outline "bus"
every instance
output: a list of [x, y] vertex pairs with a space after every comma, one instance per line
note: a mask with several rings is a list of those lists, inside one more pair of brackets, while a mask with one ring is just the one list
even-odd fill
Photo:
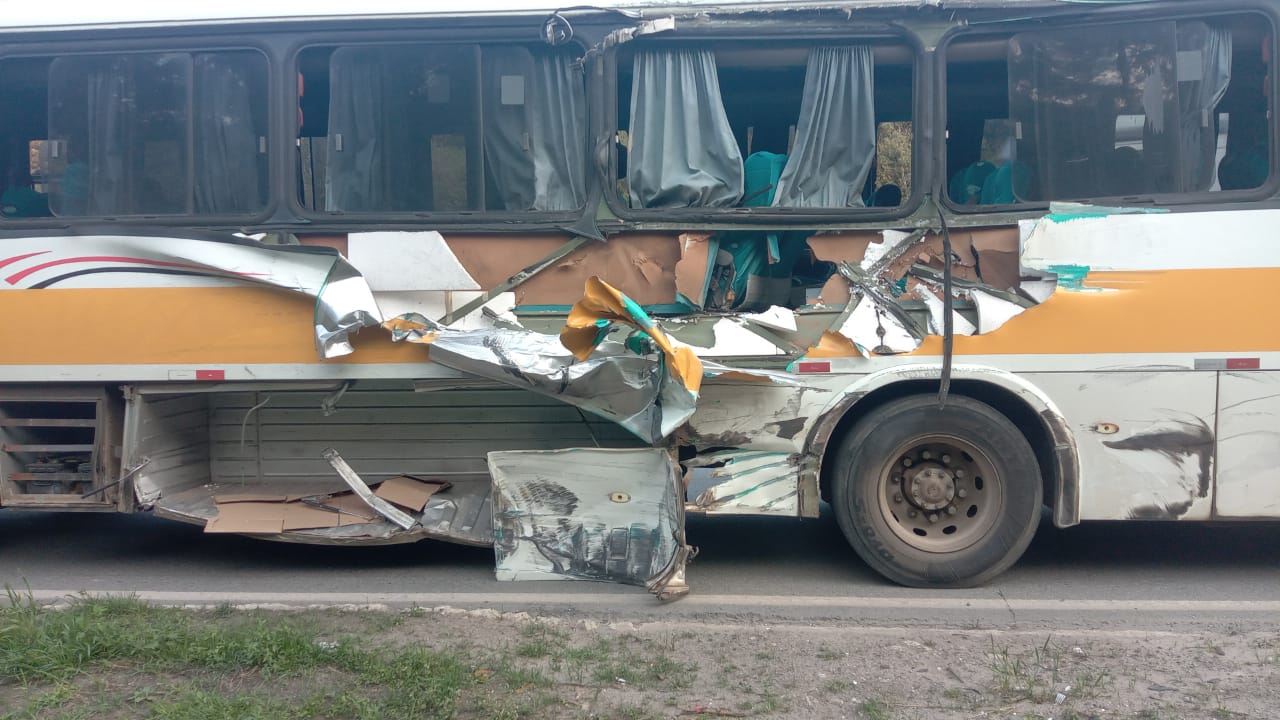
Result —
[[834, 517], [857, 557], [890, 581], [920, 588], [982, 585], [1014, 564], [1045, 517], [1058, 527], [1108, 520], [1229, 521], [1280, 518], [1280, 267], [1274, 52], [1280, 3], [1273, 0], [962, 0], [644, 1], [558, 9], [539, 0], [441, 2], [294, 0], [175, 5], [126, 0], [52, 14], [33, 4], [5, 7], [0, 26], [0, 508], [15, 510], [143, 512], [221, 532], [320, 545], [375, 545], [432, 539], [494, 547], [499, 579], [580, 578], [642, 585], [666, 599], [686, 593], [687, 515]]

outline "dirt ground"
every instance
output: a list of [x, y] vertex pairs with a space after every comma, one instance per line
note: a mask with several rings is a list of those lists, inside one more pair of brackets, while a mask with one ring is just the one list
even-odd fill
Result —
[[409, 620], [386, 638], [441, 648], [506, 649], [528, 672], [551, 679], [552, 703], [543, 695], [537, 708], [518, 708], [524, 716], [603, 718], [746, 717], [777, 718], [1051, 718], [1057, 720], [1096, 718], [1275, 718], [1280, 710], [1280, 633], [1227, 625], [1190, 632], [1087, 630], [874, 627], [845, 618], [804, 625], [761, 622], [611, 622], [443, 608]]
[[[175, 610], [89, 604], [67, 616], [41, 616], [61, 630], [41, 635], [41, 652], [92, 652], [92, 643], [77, 645], [79, 637], [93, 637], [95, 617], [109, 620], [126, 611], [139, 622], [165, 622], [197, 649], [169, 648], [169, 655], [152, 655], [146, 647], [104, 662], [68, 655], [70, 665], [84, 669], [56, 681], [0, 682], [0, 719], [156, 718], [177, 720], [425, 717], [473, 720], [561, 719], [758, 718], [866, 719], [1049, 718], [1054, 720], [1274, 718], [1280, 716], [1280, 619], [1246, 625], [1199, 623], [1185, 630], [1152, 631], [1110, 626], [1061, 630], [1027, 623], [995, 628], [968, 626], [878, 626], [847, 616], [802, 623], [754, 617], [706, 615], [693, 620], [630, 622], [566, 615], [537, 615], [451, 608], [205, 608], [174, 617]], [[416, 705], [393, 702], [411, 691], [420, 695]], [[34, 651], [24, 646], [10, 649], [22, 656]], [[327, 652], [345, 661], [326, 662]]]

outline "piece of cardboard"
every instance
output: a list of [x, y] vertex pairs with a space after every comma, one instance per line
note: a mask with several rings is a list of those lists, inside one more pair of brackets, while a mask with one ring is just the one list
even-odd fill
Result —
[[352, 493], [335, 495], [323, 501], [325, 505], [347, 511], [339, 514], [339, 527], [354, 525], [372, 523], [381, 520], [380, 516], [359, 497]]
[[421, 512], [432, 495], [448, 486], [444, 481], [427, 481], [409, 476], [399, 476], [387, 480], [380, 484], [374, 491], [375, 495], [394, 504], [415, 512]]
[[341, 514], [336, 512], [314, 507], [300, 502], [284, 504], [283, 530], [295, 530], [314, 529], [338, 527], [341, 522]]
[[276, 534], [284, 531], [285, 504], [278, 502], [234, 502], [217, 505], [218, 515], [206, 522], [205, 533], [270, 534]]

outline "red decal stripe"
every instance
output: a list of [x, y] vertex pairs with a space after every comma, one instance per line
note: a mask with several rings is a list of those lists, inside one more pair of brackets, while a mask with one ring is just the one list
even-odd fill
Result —
[[0, 268], [28, 258], [49, 253], [51, 251], [39, 251], [11, 257], [0, 261]]
[[[220, 270], [206, 266], [117, 256], [84, 256], [54, 260], [39, 264], [9, 276], [5, 279], [10, 285], [15, 284], [30, 275], [44, 269], [61, 265], [70, 264], [95, 262], [106, 263], [126, 263], [193, 270], [216, 274]], [[228, 271], [221, 271], [240, 276], [253, 275], [255, 273], [240, 273]]]
[[808, 362], [799, 362], [797, 365], [797, 372], [802, 374], [807, 373], [827, 373], [831, 372], [831, 365], [829, 361], [812, 361]]
[[1260, 358], [1228, 358], [1226, 362], [1226, 369], [1231, 370], [1260, 369]]
[[196, 380], [211, 381], [220, 381], [225, 380], [225, 370], [196, 370]]

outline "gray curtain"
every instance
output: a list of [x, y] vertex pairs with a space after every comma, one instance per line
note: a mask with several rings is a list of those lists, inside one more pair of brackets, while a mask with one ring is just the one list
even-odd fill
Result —
[[811, 49], [809, 56], [795, 141], [779, 180], [772, 204], [783, 207], [846, 207], [863, 205], [862, 193], [874, 160], [876, 140], [872, 53], [868, 46], [852, 47], [823, 47]]
[[254, 126], [254, 115], [248, 78], [255, 65], [252, 55], [224, 54], [197, 54], [194, 59], [194, 127], [195, 207], [198, 213], [248, 213], [260, 208], [258, 134]]
[[1229, 30], [1210, 27], [1200, 21], [1178, 24], [1178, 84], [1181, 131], [1180, 138], [1182, 191], [1200, 191], [1209, 189], [1214, 176], [1217, 142], [1216, 107], [1226, 93], [1231, 74], [1232, 38]]
[[714, 55], [708, 50], [658, 50], [637, 52], [633, 65], [630, 140], [627, 175], [632, 208], [721, 207], [736, 205], [742, 197], [744, 182], [743, 160], [723, 107]]
[[130, 58], [114, 58], [107, 65], [91, 70], [88, 75], [87, 111], [88, 123], [87, 192], [83, 213], [89, 215], [106, 215], [132, 212], [134, 179], [128, 159], [137, 122], [129, 77], [133, 75]]
[[585, 205], [587, 109], [583, 76], [565, 53], [536, 53], [517, 48], [485, 48], [482, 52], [484, 112], [484, 146], [486, 173], [494, 195], [489, 206], [507, 210], [575, 210]]
[[424, 66], [422, 49], [398, 47], [376, 48], [354, 47], [337, 49], [330, 60], [330, 93], [325, 209], [331, 212], [364, 211], [409, 211], [430, 209], [432, 194], [429, 131], [421, 125], [428, 115], [420, 105], [426, 99], [417, 89], [418, 74], [406, 69]]

